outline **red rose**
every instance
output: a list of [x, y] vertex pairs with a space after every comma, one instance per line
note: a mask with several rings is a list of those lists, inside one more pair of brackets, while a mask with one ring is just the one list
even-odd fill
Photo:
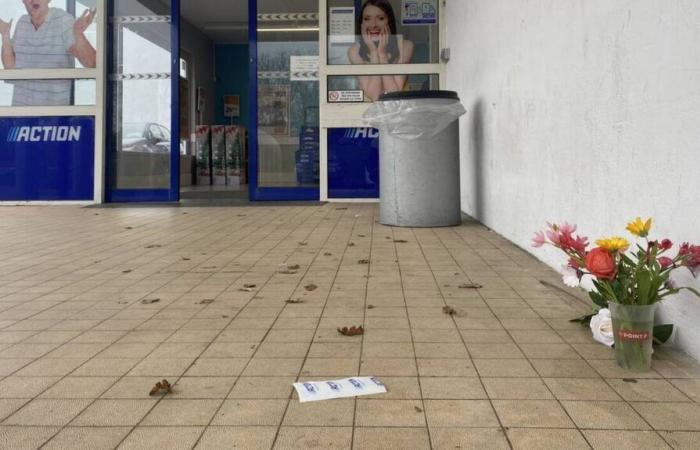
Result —
[[593, 249], [586, 255], [585, 260], [586, 267], [591, 274], [600, 279], [612, 280], [616, 274], [616, 266], [614, 256], [604, 249], [598, 247]]
[[659, 245], [659, 249], [662, 250], [669, 250], [673, 245], [672, 241], [671, 241], [668, 239], [663, 239]]

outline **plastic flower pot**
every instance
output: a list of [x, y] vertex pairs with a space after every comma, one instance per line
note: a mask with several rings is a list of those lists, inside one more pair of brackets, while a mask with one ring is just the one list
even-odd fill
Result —
[[621, 368], [636, 372], [646, 372], [650, 370], [651, 366], [654, 319], [657, 304], [645, 306], [629, 305], [610, 302], [609, 307], [611, 312], [614, 336], [615, 352], [617, 363]]

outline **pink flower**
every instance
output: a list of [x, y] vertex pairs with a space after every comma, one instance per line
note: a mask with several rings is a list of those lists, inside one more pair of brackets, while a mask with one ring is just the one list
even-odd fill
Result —
[[532, 240], [532, 246], [537, 248], [541, 247], [546, 243], [546, 239], [544, 233], [541, 231], [539, 231], [535, 233], [535, 235]]
[[663, 239], [660, 244], [658, 244], [660, 250], [664, 251], [669, 249], [672, 248], [673, 244], [669, 239]]
[[671, 258], [664, 256], [662, 256], [658, 258], [658, 261], [662, 268], [666, 268], [672, 265], [673, 261]]
[[577, 229], [577, 225], [572, 225], [567, 222], [562, 223], [564, 224], [558, 226], [559, 230], [561, 234], [566, 234], [570, 235], [574, 233]]
[[700, 273], [700, 246], [695, 245], [691, 245], [687, 243], [683, 243], [680, 247], [678, 255], [683, 257], [681, 265], [688, 267], [695, 277]]
[[547, 237], [555, 246], [560, 246], [560, 235], [558, 232], [549, 230], [545, 232]]

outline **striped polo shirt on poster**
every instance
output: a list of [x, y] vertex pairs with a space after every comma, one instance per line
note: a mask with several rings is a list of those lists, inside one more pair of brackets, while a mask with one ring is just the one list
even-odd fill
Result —
[[[76, 19], [64, 10], [54, 8], [50, 8], [44, 23], [36, 30], [28, 15], [22, 16], [17, 23], [12, 41], [15, 54], [15, 69], [75, 68], [75, 59], [69, 52], [74, 43], [73, 26]], [[71, 101], [71, 80], [14, 80], [13, 106], [56, 106], [69, 105]]]

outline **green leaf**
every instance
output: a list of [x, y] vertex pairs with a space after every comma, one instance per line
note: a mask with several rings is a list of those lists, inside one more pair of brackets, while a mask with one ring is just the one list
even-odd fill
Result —
[[571, 323], [577, 322], [585, 326], [589, 325], [592, 318], [592, 317], [596, 315], [598, 313], [594, 313], [586, 315], [580, 317], [569, 320], [569, 322], [573, 322]]
[[641, 270], [637, 272], [637, 286], [636, 290], [640, 305], [648, 305], [650, 300], [650, 290], [652, 282], [651, 279], [651, 273], [646, 270]]
[[654, 326], [653, 331], [653, 340], [654, 344], [660, 345], [666, 343], [670, 338], [673, 332], [674, 324], [666, 324]]
[[607, 308], [608, 306], [608, 301], [606, 301], [604, 297], [599, 293], [594, 291], [589, 291], [589, 296], [595, 305], [596, 305], [602, 308]]

